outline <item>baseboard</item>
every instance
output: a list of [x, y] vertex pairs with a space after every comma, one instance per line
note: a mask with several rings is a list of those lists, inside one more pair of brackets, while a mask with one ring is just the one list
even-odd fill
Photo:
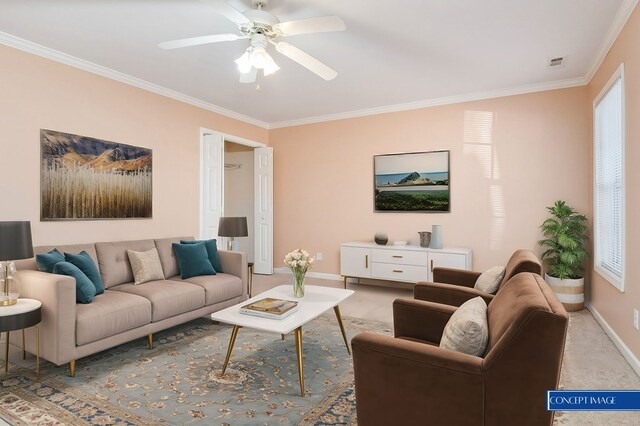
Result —
[[640, 361], [626, 345], [622, 340], [590, 302], [586, 302], [586, 306], [603, 329], [636, 373], [640, 376]]
[[[326, 273], [316, 272], [310, 271], [312, 272], [307, 272], [306, 276], [314, 278], [329, 280], [337, 281], [341, 281], [344, 279], [341, 275]], [[284, 267], [274, 268], [274, 273], [279, 273], [292, 274], [291, 269]]]

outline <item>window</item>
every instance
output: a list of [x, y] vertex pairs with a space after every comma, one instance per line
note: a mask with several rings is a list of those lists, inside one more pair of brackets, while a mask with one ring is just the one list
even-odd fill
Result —
[[594, 206], [595, 226], [594, 239], [595, 249], [595, 270], [621, 291], [624, 291], [624, 151], [624, 69], [622, 64], [594, 102]]

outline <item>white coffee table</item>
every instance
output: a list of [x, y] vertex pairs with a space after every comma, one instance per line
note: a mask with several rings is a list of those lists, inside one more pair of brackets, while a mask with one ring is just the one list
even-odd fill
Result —
[[[342, 289], [318, 286], [305, 286], [305, 296], [301, 298], [294, 298], [292, 285], [282, 285], [260, 294], [241, 303], [212, 314], [211, 319], [234, 325], [231, 335], [229, 346], [222, 371], [222, 376], [225, 373], [233, 348], [238, 331], [241, 327], [245, 327], [282, 334], [283, 339], [285, 334], [295, 331], [296, 347], [301, 396], [305, 394], [303, 368], [302, 345], [302, 326], [316, 318], [325, 312], [333, 308], [349, 354], [351, 354], [338, 304], [352, 295], [355, 291]], [[298, 311], [283, 319], [272, 319], [257, 317], [239, 313], [240, 307], [245, 305], [268, 297], [289, 300], [298, 301]]]

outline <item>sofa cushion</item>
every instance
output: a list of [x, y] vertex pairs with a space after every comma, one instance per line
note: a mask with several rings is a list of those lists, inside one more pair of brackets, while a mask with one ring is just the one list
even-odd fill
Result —
[[150, 301], [152, 306], [152, 322], [155, 322], [184, 313], [201, 308], [205, 305], [205, 292], [202, 287], [193, 284], [185, 283], [179, 283], [174, 281], [160, 280], [136, 285], [132, 283], [119, 285], [111, 288], [111, 290], [116, 291], [133, 294], [144, 297]]
[[501, 283], [505, 273], [505, 268], [502, 266], [495, 266], [490, 268], [486, 271], [481, 274], [476, 281], [474, 288], [483, 292], [491, 294], [495, 294], [499, 287]]
[[174, 243], [172, 246], [176, 254], [178, 261], [181, 277], [185, 279], [196, 276], [207, 275], [215, 275], [216, 273], [209, 260], [207, 251], [204, 242], [193, 244], [180, 244]]
[[172, 247], [172, 243], [180, 243], [180, 241], [189, 241], [194, 239], [191, 237], [183, 237], [179, 238], [167, 238], [154, 240], [156, 248], [162, 264], [164, 275], [166, 277], [177, 275], [180, 273], [177, 259], [174, 251]]
[[542, 274], [542, 266], [539, 260], [531, 250], [523, 249], [518, 249], [513, 254], [505, 266], [505, 272], [500, 286], [503, 285], [516, 275], [522, 272], [529, 272], [540, 275]]
[[79, 346], [109, 337], [151, 323], [151, 302], [146, 298], [122, 292], [107, 290], [101, 295], [97, 296], [90, 305], [76, 305], [76, 344]]
[[137, 285], [147, 282], [157, 280], [164, 280], [165, 278], [159, 256], [156, 248], [144, 252], [140, 252], [131, 250], [127, 250], [135, 281], [134, 284]]
[[95, 263], [88, 253], [83, 250], [78, 254], [64, 253], [64, 257], [66, 261], [71, 263], [78, 267], [92, 282], [96, 289], [96, 295], [104, 293], [104, 286], [98, 269]]
[[67, 262], [57, 262], [53, 269], [54, 274], [70, 276], [74, 278], [76, 282], [76, 303], [85, 304], [91, 303], [96, 295], [96, 288], [89, 278], [76, 266], [74, 264]]
[[183, 244], [191, 244], [204, 243], [208, 256], [210, 262], [217, 274], [218, 273], [222, 273], [223, 271], [218, 252], [217, 247], [217, 239], [210, 239], [208, 240], [181, 240], [180, 243]]
[[142, 251], [146, 251], [156, 247], [153, 240], [139, 240], [137, 241], [101, 242], [95, 244], [99, 267], [105, 288], [109, 288], [116, 285], [127, 283], [134, 281], [133, 273], [128, 259], [127, 250]]
[[37, 253], [35, 257], [38, 269], [43, 272], [52, 273], [55, 265], [60, 262], [65, 262], [65, 257], [59, 250], [54, 248], [54, 249], [45, 253], [38, 254]]
[[439, 347], [476, 356], [483, 356], [487, 347], [489, 334], [487, 320], [487, 305], [482, 297], [476, 297], [465, 302], [453, 313], [444, 328]]
[[66, 252], [71, 253], [79, 253], [83, 251], [87, 252], [94, 262], [95, 264], [99, 266], [96, 251], [95, 245], [91, 243], [92, 244], [81, 244], [59, 245], [55, 245], [40, 246], [34, 247], [34, 253], [37, 254], [45, 253], [55, 249], [59, 250], [62, 253]]
[[207, 306], [243, 296], [244, 292], [242, 281], [239, 277], [224, 273], [214, 275], [208, 275], [193, 277], [183, 280], [179, 275], [169, 278], [169, 280], [198, 285], [205, 290], [205, 302]]

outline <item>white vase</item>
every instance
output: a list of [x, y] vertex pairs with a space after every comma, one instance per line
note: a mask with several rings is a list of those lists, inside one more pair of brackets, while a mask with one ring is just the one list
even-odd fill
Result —
[[582, 310], [584, 307], [584, 278], [576, 279], [561, 279], [545, 274], [545, 280], [549, 285], [565, 308], [569, 312]]
[[431, 240], [429, 246], [429, 248], [436, 249], [442, 249], [443, 247], [442, 234], [442, 226], [440, 225], [432, 225]]

